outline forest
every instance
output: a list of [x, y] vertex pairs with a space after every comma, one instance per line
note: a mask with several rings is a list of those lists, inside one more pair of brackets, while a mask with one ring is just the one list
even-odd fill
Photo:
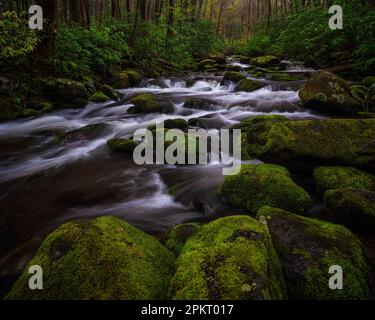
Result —
[[[375, 300], [375, 0], [0, 0], [0, 221], [0, 299], [13, 300]], [[165, 149], [186, 151], [175, 164], [165, 160], [143, 163], [135, 161], [136, 149], [154, 139]], [[232, 158], [241, 164], [238, 172], [230, 171], [223, 158]], [[232, 142], [230, 150], [213, 144], [226, 138]], [[158, 158], [158, 147], [152, 144], [147, 152], [153, 160]], [[37, 21], [39, 6], [42, 10], [41, 30], [30, 26]], [[209, 151], [203, 163], [200, 151], [203, 145]], [[342, 12], [342, 27], [332, 28], [331, 22], [337, 23]]]

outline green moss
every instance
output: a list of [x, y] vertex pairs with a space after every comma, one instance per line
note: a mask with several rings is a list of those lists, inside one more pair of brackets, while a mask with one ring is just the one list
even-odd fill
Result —
[[109, 148], [115, 151], [128, 152], [133, 152], [137, 145], [137, 144], [134, 140], [130, 139], [120, 139], [116, 138], [118, 139], [112, 139], [107, 141], [107, 144]]
[[48, 79], [37, 79], [36, 81], [41, 87], [44, 93], [45, 94], [51, 97], [51, 99], [72, 100], [76, 98], [81, 98], [86, 99], [88, 94], [85, 86], [83, 83], [69, 79], [61, 78], [50, 78]]
[[277, 81], [295, 81], [302, 80], [302, 78], [298, 76], [286, 73], [272, 73], [270, 77], [270, 80]]
[[305, 83], [299, 92], [300, 97], [305, 105], [307, 107], [328, 112], [350, 114], [355, 114], [362, 109], [362, 105], [360, 101], [354, 98], [352, 95], [351, 89], [347, 82], [341, 78], [329, 72], [320, 71], [314, 73], [312, 77]]
[[240, 72], [241, 70], [241, 66], [235, 65], [227, 65], [225, 68], [226, 71]]
[[10, 96], [6, 95], [0, 95], [0, 121], [5, 121], [14, 119], [19, 116], [19, 112], [17, 109], [17, 104], [14, 98]]
[[239, 72], [238, 72], [229, 71], [225, 72], [222, 82], [224, 83], [226, 81], [231, 81], [237, 83], [242, 80], [246, 79], [246, 76], [245, 76]]
[[27, 108], [22, 111], [23, 117], [31, 117], [35, 116], [40, 115], [40, 112], [36, 110], [28, 108]]
[[266, 86], [262, 83], [261, 82], [249, 79], [242, 79], [237, 85], [235, 89], [237, 91], [252, 92], [260, 89]]
[[199, 68], [200, 70], [204, 70], [212, 68], [212, 66], [217, 65], [217, 64], [216, 60], [210, 59], [206, 59], [202, 60], [199, 64]]
[[375, 192], [353, 188], [338, 188], [340, 189], [330, 190], [325, 193], [324, 198], [325, 204], [328, 211], [334, 220], [354, 230], [366, 232], [374, 232], [375, 228]]
[[118, 95], [116, 91], [114, 91], [114, 90], [111, 86], [107, 85], [103, 85], [101, 88], [101, 93], [102, 91], [105, 95], [114, 100], [116, 100], [118, 99]]
[[[45, 239], [35, 256], [26, 267], [21, 276], [5, 298], [9, 300], [18, 299], [56, 299], [60, 300], [73, 299], [91, 300], [96, 299], [162, 299], [165, 295], [166, 290], [174, 269], [174, 259], [172, 254], [151, 236], [147, 235], [124, 221], [113, 217], [101, 217], [90, 221], [65, 223]], [[44, 290], [29, 290], [28, 285], [29, 276], [28, 269], [32, 265], [39, 265], [43, 268]]]
[[137, 109], [144, 113], [148, 113], [159, 112], [163, 109], [162, 108], [156, 101], [154, 96], [150, 94], [146, 93], [142, 94], [140, 94], [131, 99], [130, 103], [134, 104]]
[[125, 78], [124, 75], [126, 75], [127, 76], [130, 83], [130, 84], [134, 85], [139, 83], [142, 79], [142, 77], [139, 72], [133, 69], [129, 69], [122, 71], [118, 76], [119, 80], [123, 80], [124, 82]]
[[[257, 212], [258, 219], [266, 224], [271, 235], [273, 243], [281, 263], [288, 291], [289, 298], [294, 299], [315, 300], [348, 299], [366, 299], [368, 294], [367, 277], [367, 266], [360, 241], [345, 227], [297, 215], [276, 208], [264, 207]], [[343, 268], [343, 290], [333, 290], [329, 288], [329, 280], [332, 275], [328, 271], [332, 265], [338, 265]]]
[[208, 59], [214, 60], [215, 61], [219, 64], [224, 65], [222, 64], [226, 64], [226, 58], [224, 54], [220, 53], [213, 53], [208, 55]]
[[89, 101], [97, 103], [104, 102], [110, 100], [111, 98], [106, 95], [102, 92], [100, 90], [89, 97]]
[[268, 164], [262, 164], [258, 165], [242, 165], [240, 173], [235, 175], [226, 176], [220, 188], [220, 195], [228, 201], [236, 205], [247, 209], [254, 213], [263, 206], [274, 206], [298, 213], [303, 211], [310, 203], [310, 197], [305, 191], [294, 183], [287, 169], [280, 166]]
[[256, 58], [251, 59], [251, 63], [254, 65], [262, 67], [267, 67], [279, 64], [280, 63], [280, 59], [277, 58], [277, 57], [269, 55], [265, 56], [261, 56]]
[[265, 227], [254, 219], [247, 216], [232, 216], [219, 219], [203, 226], [200, 230], [187, 240], [183, 250], [177, 261], [177, 270], [170, 284], [169, 297], [173, 299], [280, 299], [286, 299], [284, 283], [277, 256], [273, 248], [270, 237]]
[[124, 89], [129, 88], [130, 84], [129, 78], [127, 73], [125, 72], [121, 72], [117, 75], [114, 85], [113, 83], [113, 88], [116, 89]]
[[315, 183], [317, 190], [320, 194], [324, 194], [324, 192], [331, 189], [335, 189], [349, 187], [375, 191], [375, 176], [371, 174], [361, 171], [353, 167], [327, 166], [329, 167], [319, 167], [314, 170], [313, 174]]
[[[163, 124], [164, 128], [169, 129], [180, 129], [184, 131], [186, 131], [189, 127], [189, 122], [182, 118], [178, 118], [176, 119], [169, 119], [164, 121]], [[156, 124], [153, 124], [148, 127], [149, 130], [155, 130], [156, 128]]]
[[248, 153], [256, 158], [266, 161], [283, 163], [290, 162], [290, 160], [317, 161], [321, 164], [325, 162], [333, 162], [352, 165], [370, 165], [375, 163], [375, 149], [372, 143], [375, 132], [375, 120], [371, 119], [340, 119], [318, 120], [284, 121], [276, 121], [265, 119], [250, 127], [248, 131]]
[[171, 227], [163, 236], [162, 240], [161, 240], [165, 247], [175, 254], [177, 257], [180, 254], [187, 240], [191, 237], [201, 229], [201, 223], [185, 223], [187, 224], [182, 224]]

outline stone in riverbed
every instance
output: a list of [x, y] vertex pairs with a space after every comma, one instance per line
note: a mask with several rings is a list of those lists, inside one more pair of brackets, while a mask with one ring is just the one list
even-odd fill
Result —
[[239, 82], [235, 88], [236, 91], [251, 92], [258, 90], [266, 86], [264, 83], [257, 81], [249, 79], [244, 79]]
[[134, 104], [135, 107], [139, 110], [144, 113], [148, 113], [161, 112], [163, 108], [156, 100], [154, 96], [150, 94], [146, 93], [142, 94], [140, 94], [135, 96], [135, 97], [130, 100], [130, 103]]
[[111, 86], [107, 85], [103, 85], [101, 88], [101, 90], [105, 95], [114, 100], [116, 100], [118, 99], [118, 95], [117, 93]]
[[256, 66], [263, 67], [269, 67], [277, 65], [281, 62], [277, 57], [270, 55], [266, 55], [268, 56], [262, 56], [251, 59], [251, 63]]
[[[71, 222], [64, 224], [46, 238], [36, 254], [26, 267], [20, 277], [6, 297], [7, 300], [27, 300], [31, 299], [64, 300], [76, 299], [85, 300], [103, 300], [164, 299], [169, 281], [174, 271], [174, 256], [156, 240], [122, 220], [112, 217], [101, 217], [93, 220], [78, 222]], [[30, 265], [40, 265], [43, 269], [44, 290], [30, 290], [28, 284], [30, 276], [28, 270]]]
[[[288, 120], [263, 117], [253, 125], [248, 126], [248, 140], [247, 150], [248, 154], [264, 161], [278, 163], [289, 164], [298, 162], [306, 166], [327, 163], [364, 166], [374, 170], [375, 166], [375, 119], [351, 119], [307, 120]], [[252, 121], [257, 121], [256, 117]]]
[[50, 78], [48, 79], [38, 79], [37, 82], [41, 88], [44, 94], [56, 100], [71, 101], [77, 98], [87, 99], [88, 96], [86, 88], [84, 84], [80, 82], [69, 79], [61, 78]]
[[210, 299], [214, 300], [225, 299], [259, 300], [264, 299], [286, 299], [284, 282], [277, 256], [272, 245], [269, 233], [263, 224], [248, 216], [232, 216], [218, 219], [208, 224], [204, 225], [201, 229], [188, 239], [178, 259], [176, 272], [171, 281], [168, 296], [172, 299], [185, 299], [192, 300]]
[[98, 103], [105, 102], [109, 100], [111, 100], [112, 99], [103, 93], [104, 92], [98, 91], [89, 97], [89, 101], [92, 102]]
[[350, 114], [355, 114], [362, 109], [362, 105], [360, 101], [356, 99], [352, 96], [351, 89], [347, 82], [341, 78], [329, 72], [319, 71], [314, 73], [312, 77], [303, 85], [299, 93], [300, 97], [307, 108], [315, 109], [329, 113]]
[[215, 54], [210, 54], [208, 55], [208, 59], [215, 60], [218, 64], [222, 65], [226, 64], [226, 58], [224, 54], [220, 53], [213, 53]]
[[345, 188], [349, 187], [353, 188], [357, 188], [366, 190], [375, 191], [375, 176], [369, 173], [361, 171], [353, 167], [328, 166], [326, 167], [321, 167], [315, 168], [313, 173], [315, 185], [317, 190], [320, 194], [324, 194], [325, 191], [332, 189]]
[[217, 63], [216, 60], [210, 59], [206, 59], [202, 60], [199, 64], [199, 69], [201, 70], [205, 70], [210, 69], [214, 66], [218, 64]]
[[116, 151], [132, 153], [138, 144], [132, 139], [115, 138], [115, 139], [108, 140], [107, 143], [108, 147], [114, 151]]
[[324, 195], [325, 204], [328, 211], [335, 221], [348, 227], [354, 230], [366, 232], [374, 232], [375, 228], [375, 192], [352, 188], [339, 188], [341, 189], [329, 190]]
[[[281, 263], [289, 298], [305, 300], [332, 300], [345, 299], [349, 300], [366, 299], [368, 294], [367, 275], [367, 267], [361, 243], [349, 230], [342, 226], [300, 216], [273, 207], [262, 207], [257, 214], [257, 218], [266, 225], [272, 237], [272, 241]], [[329, 280], [334, 275], [329, 273], [329, 268], [334, 265], [341, 266], [343, 273], [343, 290], [332, 290], [329, 286]]]
[[225, 72], [222, 82], [223, 85], [226, 81], [231, 81], [237, 83], [241, 81], [242, 80], [246, 79], [246, 76], [245, 76], [239, 72], [230, 71], [226, 71], [228, 72]]
[[266, 164], [261, 164], [257, 165], [242, 165], [241, 170], [239, 174], [226, 176], [220, 188], [220, 195], [229, 202], [240, 207], [246, 208], [251, 212], [256, 213], [262, 206], [275, 206], [293, 212], [299, 213], [304, 211], [310, 203], [310, 196], [300, 187], [294, 183], [287, 169], [278, 165]]

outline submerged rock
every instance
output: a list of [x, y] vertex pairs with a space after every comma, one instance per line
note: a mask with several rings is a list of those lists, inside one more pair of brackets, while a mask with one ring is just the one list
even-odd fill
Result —
[[99, 124], [88, 125], [76, 130], [71, 131], [59, 134], [55, 136], [54, 143], [71, 143], [81, 141], [85, 141], [94, 139], [102, 135], [107, 126], [107, 125], [103, 123], [99, 123]]
[[287, 169], [277, 165], [263, 164], [257, 165], [242, 165], [241, 170], [239, 174], [226, 176], [220, 188], [220, 195], [228, 201], [236, 205], [247, 209], [254, 213], [263, 206], [274, 206], [297, 213], [304, 211], [310, 203], [310, 196], [300, 187], [294, 183]]
[[[258, 211], [257, 216], [259, 220], [265, 223], [271, 235], [274, 246], [281, 263], [289, 298], [294, 299], [309, 300], [366, 299], [368, 294], [367, 275], [367, 267], [360, 242], [349, 230], [342, 226], [300, 216], [273, 207], [263, 207]], [[329, 281], [333, 274], [329, 273], [330, 266], [341, 266], [343, 273], [343, 290], [332, 290], [329, 286]]]
[[289, 120], [264, 117], [249, 121], [255, 124], [248, 126], [248, 142], [247, 151], [250, 155], [267, 162], [286, 163], [291, 164], [290, 161], [298, 162], [307, 166], [311, 164], [338, 163], [352, 165], [358, 165], [375, 168], [375, 119], [341, 119], [319, 120]]
[[266, 86], [264, 83], [257, 81], [249, 79], [242, 79], [237, 85], [235, 89], [237, 91], [252, 92], [260, 89]]
[[325, 193], [324, 197], [326, 208], [335, 221], [357, 231], [371, 232], [375, 232], [375, 192], [352, 188], [339, 188], [341, 189], [330, 190]]
[[323, 71], [319, 71], [314, 73], [312, 77], [303, 85], [299, 93], [299, 95], [306, 107], [330, 113], [355, 114], [361, 110], [362, 106], [361, 102], [352, 96], [351, 89], [347, 82], [341, 78], [331, 73]]
[[269, 233], [263, 224], [248, 216], [231, 216], [218, 219], [204, 226], [188, 239], [178, 259], [176, 272], [170, 284], [169, 293], [169, 298], [193, 300], [211, 299], [215, 300], [226, 299], [260, 300], [265, 299], [286, 299], [284, 282], [277, 256], [272, 245]]
[[325, 191], [332, 189], [345, 188], [349, 187], [375, 191], [375, 176], [371, 174], [361, 171], [353, 167], [328, 166], [326, 167], [321, 167], [315, 168], [313, 173], [315, 185], [317, 190], [320, 194], [324, 194]]
[[[164, 299], [169, 282], [174, 270], [174, 256], [156, 240], [122, 220], [112, 217], [101, 217], [93, 220], [78, 222], [71, 222], [64, 224], [46, 238], [33, 259], [28, 264], [20, 277], [6, 297], [7, 300], [20, 299], [55, 299], [59, 300], [80, 299], [84, 300], [119, 299], [123, 300], [142, 299]], [[30, 290], [28, 284], [30, 276], [28, 270], [30, 265], [40, 265], [43, 269], [44, 286], [43, 290]]]

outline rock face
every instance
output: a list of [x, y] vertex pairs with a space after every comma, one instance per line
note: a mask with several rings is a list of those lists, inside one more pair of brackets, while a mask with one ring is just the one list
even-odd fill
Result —
[[358, 231], [369, 232], [374, 232], [375, 228], [375, 192], [352, 188], [339, 188], [341, 189], [330, 190], [325, 193], [324, 197], [326, 208], [335, 221], [346, 226], [351, 229]]
[[296, 213], [303, 212], [310, 203], [310, 197], [303, 189], [294, 183], [287, 169], [280, 166], [268, 164], [262, 164], [258, 165], [242, 165], [240, 173], [235, 175], [226, 176], [220, 188], [220, 195], [228, 201], [236, 205], [247, 209], [254, 213], [263, 206], [276, 206]]
[[244, 299], [249, 300], [272, 299], [286, 299], [283, 278], [277, 256], [272, 245], [271, 239], [265, 226], [249, 216], [232, 216], [219, 219], [203, 226], [195, 235], [188, 239], [177, 262], [177, 270], [170, 284], [169, 293], [169, 298], [176, 299]]
[[[102, 217], [86, 222], [71, 222], [63, 225], [47, 237], [40, 248], [8, 295], [5, 299], [85, 299], [164, 299], [168, 284], [174, 269], [174, 256], [156, 240], [152, 237], [131, 226], [127, 223], [119, 219], [111, 217]], [[29, 275], [27, 268], [32, 265], [39, 265], [43, 267], [44, 290], [30, 290], [28, 286]]]
[[361, 110], [362, 106], [361, 102], [352, 96], [350, 86], [341, 78], [329, 72], [319, 71], [314, 74], [303, 86], [300, 91], [299, 95], [306, 107], [330, 113], [355, 114]]
[[325, 191], [332, 189], [345, 188], [349, 187], [375, 191], [375, 176], [371, 174], [361, 171], [353, 167], [326, 166], [328, 167], [319, 167], [315, 169], [313, 173], [315, 185], [317, 190], [320, 194], [324, 194]]
[[312, 120], [293, 121], [280, 118], [272, 118], [262, 117], [247, 120], [248, 134], [248, 141], [247, 151], [249, 155], [267, 162], [284, 163], [289, 163], [293, 160], [307, 165], [309, 162], [322, 164], [327, 163], [337, 163], [349, 165], [357, 165], [375, 168], [375, 119], [346, 119]]
[[243, 79], [245, 80], [241, 80], [237, 85], [235, 89], [237, 91], [252, 92], [260, 89], [266, 86], [264, 83], [257, 81], [249, 79]]
[[[366, 299], [368, 294], [367, 277], [367, 269], [360, 241], [348, 230], [342, 226], [300, 216], [275, 208], [265, 207], [257, 212], [257, 218], [265, 223], [271, 235], [274, 247], [280, 259], [289, 297], [291, 299], [317, 300], [336, 299]], [[335, 265], [341, 266], [343, 273], [343, 290], [333, 290], [329, 288], [329, 281], [332, 276], [329, 272], [329, 268]]]

